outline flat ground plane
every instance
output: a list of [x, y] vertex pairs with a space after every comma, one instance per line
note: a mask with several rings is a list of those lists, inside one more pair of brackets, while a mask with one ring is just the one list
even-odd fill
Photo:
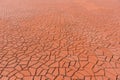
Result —
[[120, 80], [120, 0], [0, 0], [0, 80]]

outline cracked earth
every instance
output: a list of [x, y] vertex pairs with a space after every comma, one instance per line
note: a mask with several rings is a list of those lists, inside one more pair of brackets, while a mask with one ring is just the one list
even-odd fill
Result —
[[120, 0], [0, 0], [0, 80], [120, 80]]

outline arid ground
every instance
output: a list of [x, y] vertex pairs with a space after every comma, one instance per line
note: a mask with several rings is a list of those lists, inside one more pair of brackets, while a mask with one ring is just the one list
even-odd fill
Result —
[[120, 0], [0, 0], [0, 80], [120, 80]]

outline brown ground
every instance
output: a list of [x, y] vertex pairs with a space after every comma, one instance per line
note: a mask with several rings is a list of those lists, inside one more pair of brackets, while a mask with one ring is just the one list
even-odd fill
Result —
[[120, 0], [0, 0], [0, 80], [120, 80]]

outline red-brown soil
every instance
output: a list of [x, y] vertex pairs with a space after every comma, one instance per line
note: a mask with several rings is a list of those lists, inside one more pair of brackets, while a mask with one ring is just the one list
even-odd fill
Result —
[[120, 80], [120, 0], [0, 0], [0, 80]]

